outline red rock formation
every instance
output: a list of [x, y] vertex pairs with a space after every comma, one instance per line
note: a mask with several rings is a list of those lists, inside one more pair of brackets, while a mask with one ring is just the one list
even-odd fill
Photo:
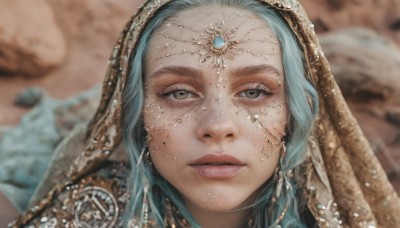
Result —
[[31, 1], [15, 0], [11, 1], [3, 0], [0, 3], [0, 72], [11, 74], [22, 74], [28, 76], [43, 76], [45, 72], [61, 63], [66, 53], [65, 41], [62, 33], [56, 24], [52, 9], [48, 5], [44, 0]]
[[[27, 110], [20, 107], [16, 107], [13, 102], [16, 95], [21, 91], [28, 87], [33, 86], [41, 87], [53, 97], [58, 98], [65, 98], [74, 95], [91, 87], [101, 82], [105, 72], [109, 55], [122, 27], [143, 1], [139, 0], [104, 0], [100, 1], [96, 0], [47, 0], [46, 2], [54, 13], [54, 17], [51, 23], [56, 23], [64, 34], [67, 48], [66, 56], [60, 65], [52, 71], [42, 75], [44, 77], [27, 79], [22, 78], [20, 74], [13, 75], [13, 77], [4, 77], [4, 75], [0, 70], [0, 125], [9, 124], [15, 125]], [[37, 14], [36, 5], [40, 10], [41, 4], [39, 2], [46, 3], [42, 0], [31, 2], [29, 1], [23, 1], [26, 5], [22, 7], [29, 6], [36, 16], [40, 18], [41, 14]], [[13, 4], [14, 0], [0, 0], [0, 12], [7, 11], [6, 10], [8, 5]], [[18, 21], [20, 17], [12, 17], [8, 20]], [[3, 15], [0, 13], [0, 26], [2, 23]], [[20, 21], [21, 24], [32, 25], [28, 22]], [[17, 61], [9, 64], [15, 64], [19, 61]]]
[[351, 26], [356, 26], [370, 28], [394, 40], [400, 45], [400, 1], [396, 0], [300, 0], [308, 12], [310, 19], [314, 22], [317, 32], [324, 32], [336, 30]]

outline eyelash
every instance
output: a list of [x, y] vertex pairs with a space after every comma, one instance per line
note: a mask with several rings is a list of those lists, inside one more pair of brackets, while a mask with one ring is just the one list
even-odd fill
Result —
[[[188, 102], [190, 98], [191, 99], [200, 97], [196, 92], [185, 88], [174, 88], [173, 90], [160, 93], [159, 95], [166, 99], [169, 102], [171, 102], [175, 104]], [[181, 99], [176, 98], [173, 94], [179, 92], [183, 92], [188, 93], [188, 95], [189, 97]]]
[[[267, 97], [269, 97], [273, 95], [274, 93], [269, 88], [264, 85], [260, 84], [256, 84], [251, 87], [253, 88], [248, 88], [241, 91], [234, 96], [236, 96], [240, 98], [244, 98], [249, 102], [255, 103], [263, 100]], [[253, 98], [248, 98], [245, 93], [249, 91], [254, 91], [259, 92], [259, 95], [257, 97]], [[243, 94], [242, 95], [242, 96], [239, 95]], [[261, 97], [262, 96], [264, 97]]]

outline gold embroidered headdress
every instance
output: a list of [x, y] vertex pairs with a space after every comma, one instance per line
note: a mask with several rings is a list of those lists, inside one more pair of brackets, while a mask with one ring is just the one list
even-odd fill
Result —
[[[308, 207], [321, 227], [335, 227], [340, 225], [352, 227], [395, 227], [400, 225], [400, 200], [390, 183], [362, 133], [356, 121], [350, 112], [333, 77], [328, 63], [319, 45], [313, 26], [300, 4], [295, 0], [259, 0], [278, 10], [290, 26], [296, 36], [304, 54], [308, 73], [318, 90], [320, 99], [320, 112], [314, 125], [314, 132], [310, 138], [309, 157], [306, 162], [308, 169], [306, 175], [306, 187]], [[64, 180], [54, 186], [44, 199], [20, 217], [15, 224], [20, 225], [25, 224], [39, 212], [49, 204], [51, 200], [67, 186], [75, 182], [98, 166], [112, 154], [121, 142], [121, 126], [123, 106], [122, 101], [122, 94], [130, 68], [132, 53], [144, 27], [160, 7], [171, 0], [154, 0], [147, 2], [127, 24], [121, 34], [109, 60], [109, 64], [103, 86], [101, 102], [96, 113], [87, 130], [87, 138], [86, 145], [82, 152], [75, 160]]]

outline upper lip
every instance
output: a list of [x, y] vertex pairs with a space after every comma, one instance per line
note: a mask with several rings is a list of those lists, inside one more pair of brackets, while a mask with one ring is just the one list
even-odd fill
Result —
[[203, 156], [190, 163], [190, 165], [244, 165], [244, 163], [235, 157], [227, 154], [207, 154]]

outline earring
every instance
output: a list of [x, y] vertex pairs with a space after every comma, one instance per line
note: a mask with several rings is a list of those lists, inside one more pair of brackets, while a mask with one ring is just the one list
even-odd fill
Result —
[[149, 150], [147, 150], [145, 154], [145, 158], [144, 158], [146, 163], [150, 165], [151, 167], [153, 163], [152, 162]]
[[[280, 196], [282, 192], [283, 185], [285, 182], [285, 189], [287, 192], [292, 190], [292, 186], [290, 182], [290, 180], [293, 176], [293, 172], [290, 168], [287, 172], [284, 172], [283, 159], [285, 158], [286, 154], [286, 146], [284, 141], [283, 140], [281, 150], [281, 154], [279, 159], [279, 163], [274, 175], [274, 180], [278, 179], [276, 189], [274, 194], [272, 198], [272, 204], [275, 204]], [[269, 227], [280, 227], [279, 223], [283, 220], [287, 212], [288, 208], [289, 208], [290, 200], [288, 199], [284, 208], [280, 214], [276, 219], [272, 225]], [[269, 208], [272, 210], [272, 207]]]
[[277, 182], [276, 188], [272, 201], [274, 204], [279, 197], [280, 197], [282, 190], [283, 185], [285, 181], [285, 184], [286, 190], [290, 190], [292, 187], [290, 182], [290, 178], [293, 177], [293, 172], [291, 169], [286, 172], [284, 172], [283, 168], [283, 161], [286, 155], [286, 146], [284, 141], [283, 140], [282, 144], [280, 157], [278, 166], [275, 171], [274, 178]]
[[141, 218], [142, 216], [142, 227], [144, 228], [148, 228], [149, 226], [149, 209], [148, 195], [149, 187], [147, 183], [144, 188], [143, 198], [142, 211]]
[[152, 162], [150, 154], [150, 151], [148, 149], [147, 142], [143, 147], [141, 151], [140, 157], [138, 162], [141, 162], [139, 161], [144, 160], [145, 164], [150, 164], [148, 165], [152, 166]]

